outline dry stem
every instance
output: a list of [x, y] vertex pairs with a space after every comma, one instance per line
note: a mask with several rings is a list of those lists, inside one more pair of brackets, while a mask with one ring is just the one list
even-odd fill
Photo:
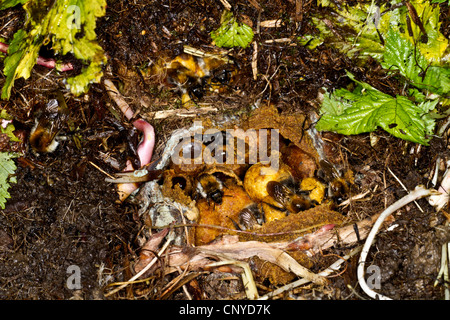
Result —
[[407, 204], [423, 197], [429, 196], [436, 191], [430, 189], [426, 189], [422, 186], [417, 186], [416, 189], [404, 197], [394, 203], [381, 213], [371, 230], [367, 238], [361, 253], [357, 270], [358, 281], [361, 287], [366, 294], [375, 299], [386, 300], [390, 300], [390, 298], [383, 295], [377, 293], [370, 288], [367, 284], [364, 278], [365, 273], [364, 268], [367, 256], [371, 246], [378, 231], [385, 220], [389, 216], [396, 211]]

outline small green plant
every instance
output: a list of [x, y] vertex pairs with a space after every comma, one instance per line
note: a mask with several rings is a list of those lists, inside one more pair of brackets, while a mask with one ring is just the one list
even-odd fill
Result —
[[[15, 174], [16, 166], [13, 159], [19, 156], [15, 153], [11, 152], [7, 152], [0, 149], [0, 208], [3, 209], [5, 208], [6, 199], [10, 198], [9, 189], [11, 183], [16, 183], [16, 179], [13, 175]], [[5, 110], [1, 110], [0, 115], [0, 134], [2, 137], [6, 137], [7, 141], [20, 141], [13, 133], [15, 129], [13, 124], [11, 122], [12, 117], [7, 114]]]
[[435, 121], [429, 112], [436, 107], [438, 100], [424, 101], [419, 103], [415, 103], [404, 96], [399, 96], [393, 97], [378, 90], [366, 83], [357, 81], [352, 74], [346, 73], [357, 85], [355, 89], [351, 91], [344, 89], [339, 89], [330, 94], [327, 92], [325, 93], [321, 111], [323, 114], [320, 120], [316, 125], [316, 129], [320, 131], [332, 131], [347, 135], [351, 135], [374, 131], [380, 127], [394, 136], [402, 139], [427, 145], [430, 138], [433, 132]]
[[222, 15], [221, 20], [221, 24], [218, 29], [211, 32], [211, 37], [216, 45], [219, 47], [225, 47], [229, 48], [236, 47], [240, 47], [245, 48], [252, 42], [254, 34], [252, 28], [245, 24], [241, 24], [236, 21], [236, 19], [230, 11], [225, 10]]
[[5, 204], [8, 198], [10, 198], [9, 190], [10, 186], [10, 183], [17, 183], [16, 179], [13, 175], [14, 175], [16, 169], [17, 169], [13, 159], [18, 156], [16, 154], [9, 152], [0, 152], [0, 208], [3, 209], [5, 208]]
[[[390, 3], [392, 10], [386, 4], [376, 5], [374, 1], [370, 3], [359, 3], [354, 6], [336, 8], [337, 15], [333, 16], [338, 21], [346, 38], [336, 38], [322, 20], [316, 17], [312, 19], [321, 33], [320, 37], [327, 43], [338, 48], [352, 58], [359, 59], [363, 66], [366, 57], [370, 56], [378, 60], [387, 73], [404, 83], [405, 93], [394, 97], [387, 95], [367, 84], [356, 80], [352, 74], [346, 73], [357, 87], [353, 90], [341, 89], [325, 94], [321, 110], [321, 118], [318, 122], [316, 128], [321, 131], [333, 131], [345, 134], [355, 134], [373, 131], [380, 127], [397, 137], [410, 141], [427, 145], [434, 131], [437, 105], [448, 106], [450, 102], [448, 98], [450, 94], [449, 41], [440, 32], [439, 7], [425, 0], [420, 0], [403, 3], [394, 0]], [[332, 4], [322, 0], [322, 5], [328, 6]]]
[[73, 94], [78, 95], [86, 91], [90, 83], [99, 82], [103, 74], [102, 67], [106, 60], [103, 50], [97, 42], [95, 30], [97, 18], [105, 15], [106, 0], [96, 0], [92, 1], [82, 0], [2, 0], [0, 4], [0, 11], [21, 3], [28, 16], [23, 28], [17, 31], [9, 46], [8, 54], [4, 62], [4, 72], [6, 79], [1, 95], [1, 99], [9, 99], [15, 79], [20, 78], [28, 79], [32, 69], [36, 63], [41, 46], [50, 44], [56, 55], [62, 56], [70, 52], [84, 64], [80, 74], [70, 78], [66, 79], [67, 86]]

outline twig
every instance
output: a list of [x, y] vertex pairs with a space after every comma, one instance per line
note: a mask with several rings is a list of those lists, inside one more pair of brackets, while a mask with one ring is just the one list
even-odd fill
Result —
[[109, 178], [114, 179], [115, 179], [114, 177], [102, 169], [94, 163], [92, 161], [88, 161], [89, 165], [90, 164], [102, 173], [108, 176]]
[[275, 20], [266, 20], [261, 22], [260, 25], [261, 27], [266, 28], [276, 28], [281, 27], [282, 23], [281, 20], [277, 19]]
[[174, 116], [175, 117], [195, 117], [199, 115], [200, 114], [204, 114], [218, 111], [218, 109], [214, 107], [202, 107], [200, 108], [193, 108], [186, 110], [182, 109], [157, 111], [152, 113], [149, 113], [149, 117], [155, 119], [163, 119]]
[[[160, 295], [160, 299], [162, 300], [169, 296], [171, 293], [180, 287], [185, 287], [184, 283], [180, 285], [180, 282], [184, 279], [189, 269], [187, 266], [183, 271], [178, 265], [176, 268], [179, 273], [179, 275], [171, 281], [169, 283], [166, 287], [166, 288]], [[189, 300], [193, 300], [190, 294], [189, 294], [186, 289], [185, 293], [187, 296]]]
[[435, 169], [434, 170], [433, 177], [431, 181], [433, 187], [435, 187], [437, 184], [437, 182], [439, 174], [439, 167], [441, 159], [439, 155], [436, 159]]
[[[298, 280], [277, 289], [259, 298], [259, 300], [267, 300], [283, 293], [284, 292], [294, 289], [302, 285], [306, 284], [310, 282], [308, 279], [303, 278]], [[340, 266], [345, 262], [358, 253], [359, 253], [362, 247], [359, 246], [354, 249], [347, 255], [339, 259], [322, 272], [318, 273], [318, 275], [325, 277], [329, 276], [332, 272], [339, 270]]]
[[357, 195], [353, 196], [339, 204], [339, 206], [344, 206], [348, 205], [352, 201], [358, 200], [364, 198], [367, 194], [371, 192], [371, 190], [366, 191]]
[[106, 90], [107, 88], [108, 94], [111, 98], [116, 104], [128, 120], [132, 119], [134, 117], [134, 113], [132, 109], [124, 99], [116, 87], [111, 80], [105, 78], [104, 83]]
[[253, 44], [253, 49], [252, 62], [251, 61], [252, 68], [253, 78], [256, 82], [257, 78], [257, 74], [258, 72], [257, 65], [258, 47], [258, 46], [256, 41], [254, 41]]
[[226, 10], [231, 11], [232, 6], [229, 4], [227, 0], [220, 0], [220, 1], [224, 6]]
[[[399, 178], [393, 173], [389, 167], [387, 167], [387, 168], [390, 173], [397, 181], [402, 187], [405, 191], [409, 191], [408, 190]], [[422, 213], [424, 212], [422, 208], [420, 206], [415, 200], [414, 202], [415, 204]]]
[[127, 286], [140, 277], [158, 261], [158, 259], [167, 248], [172, 241], [170, 237], [158, 253], [158, 255], [151, 260], [143, 269], [125, 283], [113, 290], [105, 294], [105, 298], [119, 291]]
[[[450, 300], [449, 276], [450, 258], [450, 242], [449, 242], [442, 244], [441, 255], [441, 266], [437, 277], [435, 281], [434, 286], [437, 286], [439, 282], [440, 277], [441, 278], [443, 279], [444, 287], [444, 294], [445, 300]], [[445, 225], [448, 226], [450, 222], [446, 221]]]
[[226, 63], [232, 63], [232, 61], [228, 56], [229, 51], [225, 50], [221, 50], [220, 53], [215, 53], [205, 52], [202, 50], [186, 45], [184, 46], [183, 47], [183, 52], [190, 55], [202, 58], [211, 58], [221, 60], [225, 62]]
[[429, 201], [430, 205], [434, 206], [438, 212], [439, 211], [442, 210], [449, 200], [450, 182], [450, 161], [448, 161], [447, 164], [447, 168], [443, 178], [440, 186], [438, 189], [438, 194], [429, 197]]
[[390, 298], [383, 295], [377, 293], [370, 288], [365, 281], [364, 277], [365, 273], [364, 267], [368, 253], [378, 231], [381, 226], [386, 218], [399, 209], [407, 204], [420, 198], [432, 195], [436, 191], [431, 189], [426, 189], [422, 186], [417, 186], [415, 190], [410, 193], [394, 203], [381, 213], [371, 230], [366, 240], [360, 257], [358, 266], [357, 271], [358, 280], [359, 284], [365, 293], [371, 297], [375, 299], [390, 300]]
[[292, 39], [288, 38], [279, 38], [277, 39], [269, 39], [264, 41], [264, 43], [268, 44], [273, 43], [290, 43], [290, 46], [296, 46], [296, 44], [295, 43], [291, 43], [292, 41]]
[[215, 267], [225, 265], [235, 265], [243, 269], [245, 271], [240, 275], [242, 275], [242, 279], [245, 289], [246, 294], [248, 299], [253, 300], [258, 299], [259, 295], [256, 286], [249, 264], [245, 262], [232, 259], [231, 260], [227, 260], [211, 263], [205, 267]]

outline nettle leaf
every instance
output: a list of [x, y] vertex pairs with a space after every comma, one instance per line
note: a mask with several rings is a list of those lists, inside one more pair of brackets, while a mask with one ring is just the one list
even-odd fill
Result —
[[[427, 34], [426, 40], [419, 26], [413, 21], [406, 5], [399, 6], [389, 9], [393, 5], [399, 2], [393, 1], [389, 3], [359, 2], [353, 5], [331, 5], [334, 13], [325, 17], [312, 17], [311, 21], [319, 29], [320, 33], [317, 37], [351, 57], [356, 57], [360, 59], [369, 56], [381, 61], [383, 56], [385, 38], [390, 29], [402, 34], [403, 38], [415, 45], [428, 62], [437, 65], [448, 62], [448, 39], [440, 32], [441, 22], [439, 22], [440, 14], [440, 7], [432, 4], [427, 0], [408, 1], [414, 8]], [[333, 30], [326, 24], [324, 20], [329, 20], [333, 26]], [[342, 37], [335, 37], [336, 32]]]
[[228, 48], [240, 46], [240, 47], [245, 48], [250, 44], [253, 39], [254, 34], [252, 28], [245, 24], [239, 24], [233, 15], [230, 11], [225, 10], [221, 18], [221, 24], [219, 28], [211, 32], [211, 37], [216, 45], [219, 47], [228, 47]]
[[1, 1], [0, 2], [0, 10], [3, 10], [8, 8], [13, 7], [19, 4], [23, 4], [29, 0], [3, 0]]
[[355, 80], [353, 75], [347, 72], [348, 76], [357, 83], [357, 87], [352, 92], [345, 89], [340, 89], [331, 94], [327, 93], [324, 98], [321, 110], [322, 115], [315, 128], [320, 131], [333, 131], [342, 134], [351, 135], [375, 131], [379, 127], [396, 137], [409, 141], [427, 145], [433, 133], [435, 123], [429, 112], [436, 107], [438, 100], [423, 102], [419, 104], [415, 104], [406, 97], [402, 96], [393, 97], [389, 95], [385, 94], [366, 83]]
[[418, 88], [426, 90], [440, 95], [444, 95], [450, 93], [450, 68], [433, 65], [423, 56], [419, 50], [415, 50], [414, 45], [408, 40], [402, 37], [401, 34], [391, 29], [388, 31], [386, 41], [382, 65], [385, 69], [397, 70], [415, 86]]
[[[321, 33], [314, 36], [320, 38], [326, 43], [336, 48], [341, 52], [347, 54], [350, 58], [357, 57], [363, 60], [369, 55], [376, 59], [381, 59], [384, 48], [380, 37], [390, 26], [398, 24], [392, 10], [386, 10], [387, 4], [376, 5], [373, 3], [367, 3], [359, 2], [354, 5], [343, 5], [341, 6], [331, 5], [334, 10], [333, 14], [325, 17], [312, 17], [311, 20]], [[330, 28], [330, 23], [326, 23], [326, 20], [330, 21], [334, 28]], [[336, 37], [336, 32], [342, 36]]]
[[29, 78], [32, 69], [36, 62], [41, 44], [33, 44], [34, 39], [28, 38], [26, 33], [22, 28], [16, 32], [8, 50], [8, 55], [5, 59], [4, 64], [4, 74], [6, 75], [6, 79], [2, 89], [1, 99], [9, 99], [11, 90], [15, 79], [22, 77], [26, 79]]
[[99, 82], [102, 76], [102, 65], [106, 63], [106, 57], [96, 38], [95, 28], [97, 18], [105, 15], [106, 0], [87, 1], [83, 0], [28, 0], [24, 5], [27, 15], [27, 20], [24, 27], [15, 34], [8, 51], [8, 56], [5, 60], [4, 72], [6, 76], [6, 81], [2, 89], [2, 99], [9, 99], [11, 90], [15, 79], [22, 77], [26, 79], [29, 78], [31, 70], [34, 66], [41, 46], [51, 43], [56, 55], [64, 55], [70, 52], [85, 65], [80, 75], [67, 79], [68, 87], [76, 96], [86, 91], [90, 83]]
[[[440, 18], [440, 7], [436, 5], [433, 6], [428, 0], [417, 0], [415, 1], [411, 1], [411, 5], [417, 13], [417, 15], [421, 22], [426, 33], [426, 38], [418, 24], [414, 23], [410, 14], [406, 8], [402, 9], [406, 12], [400, 16], [401, 24], [408, 27], [398, 31], [402, 31], [402, 37], [409, 40], [413, 44], [415, 44], [417, 48], [429, 63], [440, 63], [448, 46], [449, 42], [447, 38], [440, 32], [441, 22], [439, 22]], [[409, 27], [407, 21], [408, 17], [411, 17]]]
[[15, 177], [9, 177], [14, 174], [16, 169], [17, 169], [13, 159], [17, 156], [13, 153], [4, 152], [0, 152], [0, 208], [3, 209], [5, 208], [5, 204], [10, 195], [8, 191], [9, 187], [10, 187], [10, 183], [16, 183]]
[[[5, 109], [0, 110], [0, 131], [2, 134], [6, 134], [10, 141], [14, 141], [17, 142], [21, 140], [19, 138], [15, 136], [14, 132], [15, 130], [15, 126], [9, 121], [13, 119], [13, 117], [7, 113]], [[8, 120], [6, 126], [1, 122], [4, 120]]]

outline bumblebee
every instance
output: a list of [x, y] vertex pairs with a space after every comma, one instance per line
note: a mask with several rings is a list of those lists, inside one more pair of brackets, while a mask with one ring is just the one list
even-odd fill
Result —
[[328, 197], [337, 203], [341, 203], [347, 196], [349, 194], [351, 181], [347, 181], [347, 179], [337, 170], [333, 164], [326, 160], [322, 160], [319, 162], [320, 168], [318, 176], [326, 181], [328, 185], [327, 190]]
[[200, 54], [196, 55], [184, 53], [167, 62], [161, 61], [157, 63], [150, 69], [150, 73], [156, 75], [163, 75], [164, 81], [167, 84], [174, 87], [181, 92], [182, 104], [185, 105], [191, 103], [196, 100], [201, 100], [207, 91], [220, 91], [221, 88], [230, 84], [236, 71], [234, 65], [228, 58], [217, 55]]
[[290, 213], [296, 213], [307, 210], [317, 205], [317, 201], [313, 200], [306, 194], [295, 192], [283, 182], [274, 181], [270, 181], [267, 185], [267, 191], [270, 196], [279, 204]]
[[191, 99], [198, 100], [202, 99], [205, 94], [205, 82], [204, 78], [194, 78], [190, 77], [187, 81], [186, 85], [186, 89], [182, 88], [182, 96], [183, 94], [182, 99], [185, 103]]
[[220, 93], [228, 89], [229, 86], [234, 82], [235, 82], [235, 78], [237, 71], [236, 65], [226, 64], [212, 70], [211, 76], [207, 80], [207, 84], [210, 90], [216, 92]]
[[37, 154], [54, 152], [58, 145], [57, 136], [67, 120], [69, 112], [62, 95], [58, 95], [58, 99], [51, 99], [42, 110], [37, 110], [36, 115], [35, 124], [30, 132], [29, 141], [32, 150]]
[[239, 216], [239, 222], [238, 226], [240, 230], [249, 230], [260, 226], [265, 222], [264, 215], [259, 208], [257, 204], [251, 204], [240, 211]]
[[204, 198], [210, 203], [211, 200], [218, 205], [222, 204], [224, 192], [223, 191], [223, 183], [217, 177], [212, 174], [202, 173], [197, 179], [196, 192]]

